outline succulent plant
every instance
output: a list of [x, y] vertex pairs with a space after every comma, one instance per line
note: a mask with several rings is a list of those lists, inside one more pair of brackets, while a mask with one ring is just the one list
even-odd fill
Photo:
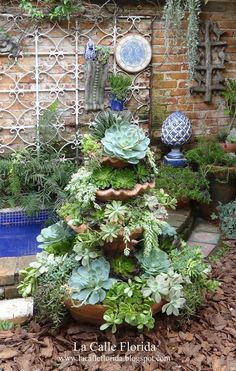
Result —
[[67, 226], [67, 224], [62, 221], [60, 221], [46, 228], [42, 228], [40, 235], [37, 236], [37, 241], [41, 243], [38, 247], [43, 248], [45, 248], [51, 245], [57, 244], [63, 241], [65, 241], [73, 237], [75, 234], [72, 229]]
[[236, 143], [236, 128], [232, 128], [234, 129], [231, 129], [226, 139], [226, 142], [229, 143]]
[[92, 131], [91, 135], [97, 139], [101, 139], [104, 137], [105, 133], [106, 130], [114, 125], [120, 125], [124, 123], [129, 124], [131, 120], [132, 115], [130, 111], [122, 111], [118, 113], [115, 113], [115, 112], [111, 110], [106, 110], [108, 111], [102, 111], [96, 116], [95, 121], [91, 123], [90, 127], [91, 127]]
[[148, 256], [144, 255], [143, 251], [136, 252], [136, 256], [142, 268], [147, 275], [155, 275], [163, 272], [166, 273], [170, 268], [171, 264], [168, 258], [168, 254], [163, 251], [159, 249], [152, 249], [149, 255]]
[[89, 265], [85, 266], [81, 266], [77, 269], [73, 271], [71, 276], [68, 282], [69, 288], [73, 291], [71, 296], [73, 300], [77, 300], [82, 303], [95, 304], [103, 301], [106, 295], [106, 291], [110, 289], [116, 280], [109, 277], [110, 269], [110, 264], [103, 257], [96, 259], [92, 260]]
[[132, 164], [136, 164], [142, 159], [146, 156], [146, 152], [148, 148], [150, 141], [146, 136], [143, 130], [136, 125], [132, 124], [123, 124], [119, 126], [115, 125], [106, 130], [104, 138], [101, 141], [104, 147], [105, 153], [113, 157], [122, 159]]

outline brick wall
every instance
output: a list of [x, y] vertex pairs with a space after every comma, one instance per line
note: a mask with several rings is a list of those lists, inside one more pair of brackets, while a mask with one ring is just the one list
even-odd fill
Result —
[[[152, 84], [152, 133], [154, 141], [159, 138], [161, 125], [165, 117], [172, 112], [178, 110], [185, 112], [192, 122], [195, 136], [213, 134], [227, 126], [229, 120], [224, 113], [225, 103], [223, 98], [219, 95], [213, 96], [212, 103], [208, 104], [204, 103], [203, 99], [200, 95], [192, 96], [189, 93], [186, 54], [186, 48], [182, 45], [178, 45], [172, 49], [167, 57], [165, 53], [163, 22], [161, 20], [161, 12], [156, 10], [148, 3], [138, 2], [138, 4], [130, 1], [131, 5], [123, 4], [124, 14], [143, 15], [147, 15], [156, 16], [153, 25], [153, 33]], [[209, 0], [209, 3], [201, 15], [202, 20], [211, 19], [218, 22], [220, 27], [225, 33], [222, 39], [228, 43], [227, 52], [229, 61], [224, 72], [225, 78], [232, 78], [236, 79], [236, 2], [233, 0], [229, 1]], [[14, 134], [2, 130], [0, 133], [0, 141], [5, 140], [10, 143]], [[30, 90], [34, 83], [31, 75], [24, 83], [28, 84], [30, 98]], [[8, 100], [9, 96], [2, 94], [1, 97], [0, 107], [4, 106], [4, 100]], [[16, 100], [16, 104], [11, 108], [14, 115], [14, 109], [19, 116], [19, 106]], [[186, 32], [186, 22], [184, 20], [182, 30], [182, 41]], [[0, 57], [0, 65], [7, 63], [7, 57]], [[16, 65], [12, 73], [17, 74], [18, 65]], [[45, 81], [45, 84], [50, 86], [51, 81]], [[4, 77], [0, 82], [2, 87], [4, 84]], [[71, 121], [69, 127], [74, 126]], [[51, 46], [45, 45], [45, 49]]]

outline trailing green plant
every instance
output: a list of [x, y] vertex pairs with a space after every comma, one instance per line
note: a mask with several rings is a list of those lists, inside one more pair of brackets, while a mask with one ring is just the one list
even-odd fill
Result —
[[71, 297], [73, 300], [80, 301], [79, 305], [83, 305], [84, 303], [93, 304], [99, 303], [104, 300], [106, 295], [106, 291], [110, 289], [112, 285], [116, 280], [113, 278], [109, 278], [110, 268], [110, 264], [102, 257], [92, 260], [90, 264], [86, 266], [82, 266], [73, 271], [68, 283], [69, 290], [71, 291]]
[[172, 46], [171, 41], [177, 42], [177, 40], [180, 35], [180, 30], [182, 30], [181, 22], [184, 18], [185, 12], [188, 12], [187, 20], [188, 22], [186, 36], [186, 41], [188, 62], [189, 77], [191, 81], [193, 79], [198, 59], [197, 49], [199, 42], [199, 16], [201, 9], [202, 4], [201, 0], [167, 0], [164, 6], [163, 13], [164, 26], [165, 34], [165, 41], [167, 52], [167, 54]]
[[136, 267], [134, 262], [130, 257], [124, 256], [119, 256], [112, 260], [111, 265], [112, 270], [117, 274], [118, 274], [125, 278], [130, 277], [131, 274], [135, 271]]
[[136, 164], [147, 155], [146, 154], [150, 140], [151, 139], [147, 138], [143, 130], [136, 125], [132, 124], [123, 124], [119, 126], [113, 126], [106, 130], [105, 135], [101, 142], [103, 144], [105, 153], [112, 157], [119, 158], [128, 162], [132, 164]]
[[226, 105], [225, 114], [229, 115], [231, 118], [231, 119], [227, 132], [227, 134], [229, 134], [235, 122], [236, 116], [236, 80], [228, 79], [226, 79], [226, 89], [223, 93], [224, 99], [225, 97]]
[[156, 178], [156, 185], [157, 189], [164, 189], [167, 194], [178, 199], [185, 198], [197, 201], [206, 203], [210, 202], [209, 183], [208, 179], [200, 172], [202, 171], [196, 172], [193, 171], [189, 168], [175, 168], [171, 166], [162, 164], [159, 168], [158, 176]]
[[218, 218], [219, 216], [220, 225], [221, 229], [227, 238], [236, 239], [236, 200], [233, 201], [224, 205], [221, 202], [217, 208], [219, 214]]
[[132, 82], [132, 80], [129, 76], [125, 75], [122, 73], [118, 73], [116, 74], [112, 74], [109, 76], [109, 80], [111, 88], [111, 93], [113, 98], [117, 100], [125, 100], [129, 88]]

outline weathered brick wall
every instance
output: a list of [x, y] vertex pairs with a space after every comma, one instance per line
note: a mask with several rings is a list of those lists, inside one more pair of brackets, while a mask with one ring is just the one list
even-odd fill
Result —
[[[181, 110], [188, 115], [192, 122], [195, 136], [213, 134], [227, 126], [229, 119], [224, 113], [225, 105], [223, 97], [219, 95], [213, 96], [212, 103], [208, 104], [204, 103], [203, 97], [197, 95], [192, 97], [189, 92], [186, 53], [186, 49], [183, 45], [179, 45], [171, 49], [168, 56], [165, 55], [164, 35], [163, 24], [161, 20], [161, 11], [157, 12], [150, 4], [140, 2], [137, 4], [132, 2], [132, 5], [123, 4], [124, 14], [141, 15], [148, 15], [155, 16], [153, 23], [153, 40], [152, 77], [152, 133], [154, 141], [159, 138], [161, 125], [165, 117], [172, 112], [177, 110]], [[236, 79], [236, 4], [235, 0], [227, 1], [210, 1], [201, 15], [202, 20], [211, 19], [218, 22], [221, 30], [226, 32], [222, 38], [228, 45], [226, 49], [229, 61], [225, 66], [224, 77]], [[24, 83], [28, 84], [29, 92], [29, 97], [34, 96], [30, 93], [31, 85], [33, 88], [34, 82], [31, 76], [27, 76]], [[0, 133], [0, 140], [4, 142], [4, 135], [8, 136], [7, 141], [11, 142], [12, 134], [3, 130]], [[4, 101], [9, 99], [9, 94], [5, 96], [1, 93], [1, 100], [0, 105], [4, 107]], [[16, 100], [16, 104], [12, 108], [12, 114], [17, 113], [19, 116], [19, 106]], [[182, 31], [182, 39], [183, 41], [186, 33], [186, 21], [184, 21]], [[6, 57], [0, 57], [0, 65], [8, 62]], [[12, 73], [17, 75], [20, 62], [14, 69]], [[73, 127], [72, 115], [68, 127]], [[45, 86], [50, 86], [51, 81], [45, 81]], [[2, 87], [4, 84], [4, 77], [0, 82]], [[45, 50], [51, 46], [45, 44]], [[29, 119], [31, 126], [33, 121]], [[84, 43], [85, 39], [80, 41]]]

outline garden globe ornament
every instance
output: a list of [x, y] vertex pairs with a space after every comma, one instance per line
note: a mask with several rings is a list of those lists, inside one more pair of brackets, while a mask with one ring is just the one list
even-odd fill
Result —
[[191, 139], [192, 133], [192, 126], [190, 121], [186, 115], [180, 111], [176, 111], [169, 116], [167, 118], [163, 123], [161, 133], [161, 138], [164, 143], [172, 147], [170, 152], [164, 157], [164, 162], [175, 167], [183, 167], [187, 165], [187, 161], [184, 157], [180, 150], [181, 146], [186, 143]]

